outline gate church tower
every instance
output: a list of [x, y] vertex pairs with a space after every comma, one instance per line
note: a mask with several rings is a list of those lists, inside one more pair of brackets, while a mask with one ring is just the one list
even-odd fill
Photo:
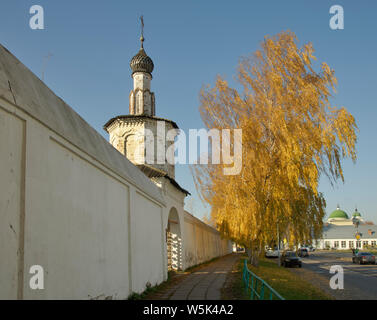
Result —
[[[120, 152], [124, 155], [161, 189], [166, 203], [166, 208], [163, 215], [163, 227], [166, 233], [165, 240], [167, 269], [184, 269], [183, 259], [184, 215], [184, 199], [190, 193], [181, 187], [175, 180], [175, 166], [167, 161], [167, 151], [171, 151], [170, 157], [174, 157], [174, 139], [178, 133], [178, 126], [172, 121], [156, 117], [155, 96], [151, 89], [152, 74], [154, 67], [153, 61], [146, 53], [143, 46], [144, 40], [142, 28], [140, 51], [131, 59], [130, 66], [132, 71], [133, 87], [129, 96], [129, 115], [121, 115], [111, 119], [105, 124], [104, 128], [109, 134], [110, 143]], [[141, 17], [142, 27], [143, 22]], [[167, 140], [168, 131], [169, 135]]]
[[141, 43], [141, 47], [139, 51], [130, 61], [130, 66], [132, 71], [133, 87], [129, 96], [129, 115], [121, 115], [111, 119], [105, 124], [104, 128], [109, 134], [110, 143], [120, 152], [141, 169], [145, 174], [151, 178], [164, 177], [171, 178], [175, 183], [175, 169], [174, 164], [168, 163], [166, 156], [167, 149], [172, 152], [172, 156], [174, 156], [174, 139], [178, 132], [177, 130], [172, 137], [170, 134], [167, 140], [166, 135], [170, 129], [178, 129], [176, 122], [156, 117], [155, 96], [151, 89], [152, 74], [154, 67], [153, 61], [146, 53], [144, 49], [144, 37], [142, 32], [140, 39]]

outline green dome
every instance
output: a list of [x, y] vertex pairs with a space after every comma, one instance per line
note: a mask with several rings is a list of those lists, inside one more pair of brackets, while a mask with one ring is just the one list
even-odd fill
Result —
[[357, 217], [361, 217], [361, 215], [356, 208], [355, 211], [352, 216], [354, 217], [359, 216]]
[[329, 219], [334, 218], [336, 218], [349, 219], [347, 214], [346, 212], [342, 210], [338, 207], [337, 209], [330, 214]]

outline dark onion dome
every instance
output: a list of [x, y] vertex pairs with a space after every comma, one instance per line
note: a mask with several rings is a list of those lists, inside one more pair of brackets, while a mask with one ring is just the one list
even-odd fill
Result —
[[143, 48], [143, 43], [144, 39], [142, 36], [141, 41], [141, 47], [138, 53], [131, 59], [130, 66], [132, 70], [132, 74], [136, 72], [143, 72], [151, 74], [154, 68], [154, 65], [152, 60], [145, 52]]
[[337, 208], [337, 209], [330, 214], [329, 219], [333, 218], [337, 218], [348, 219], [348, 216], [346, 212], [342, 210], [338, 207]]

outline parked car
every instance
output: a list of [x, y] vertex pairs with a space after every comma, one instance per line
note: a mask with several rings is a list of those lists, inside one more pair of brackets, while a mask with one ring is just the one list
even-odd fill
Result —
[[299, 248], [306, 249], [307, 249], [308, 252], [314, 252], [315, 250], [315, 248], [311, 245], [309, 246], [302, 246]]
[[309, 255], [308, 251], [310, 251], [306, 248], [300, 248], [298, 251], [298, 256], [301, 257], [308, 257]]
[[277, 258], [279, 255], [279, 250], [278, 252], [277, 248], [271, 249], [273, 248], [267, 248], [265, 252], [265, 257], [270, 258]]
[[281, 265], [283, 265], [285, 267], [292, 267], [297, 266], [301, 268], [302, 267], [302, 263], [300, 258], [297, 256], [296, 252], [292, 251], [284, 251], [281, 257]]
[[368, 252], [359, 252], [352, 257], [352, 261], [353, 263], [366, 264], [370, 263], [371, 264], [375, 264], [375, 256]]

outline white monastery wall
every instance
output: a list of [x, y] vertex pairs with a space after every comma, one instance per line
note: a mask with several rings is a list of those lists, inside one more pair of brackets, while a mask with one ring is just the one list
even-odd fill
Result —
[[185, 267], [187, 268], [204, 262], [219, 256], [223, 256], [232, 252], [232, 243], [228, 240], [222, 239], [220, 234], [217, 230], [206, 224], [186, 211], [184, 213], [184, 230], [185, 228], [184, 247]]
[[[162, 282], [164, 275], [163, 254], [162, 221], [163, 200], [157, 201], [144, 192], [97, 161], [17, 108], [0, 98], [0, 124], [1, 176], [7, 179], [0, 179], [0, 226], [0, 256], [2, 261], [0, 271], [0, 298], [47, 299], [83, 299], [100, 297], [125, 298], [132, 292], [142, 292], [147, 282], [154, 284]], [[31, 290], [29, 286], [29, 270], [32, 265], [41, 265], [44, 270], [44, 290]]]
[[[231, 252], [215, 230], [183, 211], [183, 199], [168, 190], [168, 194], [156, 186], [148, 178], [50, 90], [0, 44], [0, 299], [57, 299], [126, 298], [133, 292], [141, 293], [149, 282], [152, 286], [167, 278], [166, 229], [170, 210], [174, 207], [178, 212], [184, 255], [194, 257], [189, 262], [181, 261], [183, 269], [215, 256]], [[44, 290], [31, 290], [28, 282], [32, 276], [29, 272], [31, 265], [41, 265], [44, 270]], [[211, 234], [214, 241], [204, 240], [203, 234]], [[208, 244], [212, 246], [207, 250], [203, 250]]]
[[[87, 299], [99, 297], [127, 298], [130, 293], [143, 291], [147, 282], [154, 284], [162, 281], [165, 273], [163, 265], [162, 211], [165, 205], [161, 192], [147, 177], [114, 148], [5, 49], [0, 46], [0, 257], [0, 298], [13, 299]], [[44, 290], [32, 290], [29, 286], [31, 265], [41, 265], [44, 270]]]
[[132, 250], [132, 263], [133, 277], [132, 281], [133, 287], [133, 291], [139, 293], [145, 290], [147, 281], [152, 285], [156, 285], [164, 281], [165, 276], [165, 242], [163, 230], [163, 209], [159, 205], [149, 201], [140, 192], [136, 191], [133, 197], [135, 204], [133, 211], [134, 213], [131, 218]]

